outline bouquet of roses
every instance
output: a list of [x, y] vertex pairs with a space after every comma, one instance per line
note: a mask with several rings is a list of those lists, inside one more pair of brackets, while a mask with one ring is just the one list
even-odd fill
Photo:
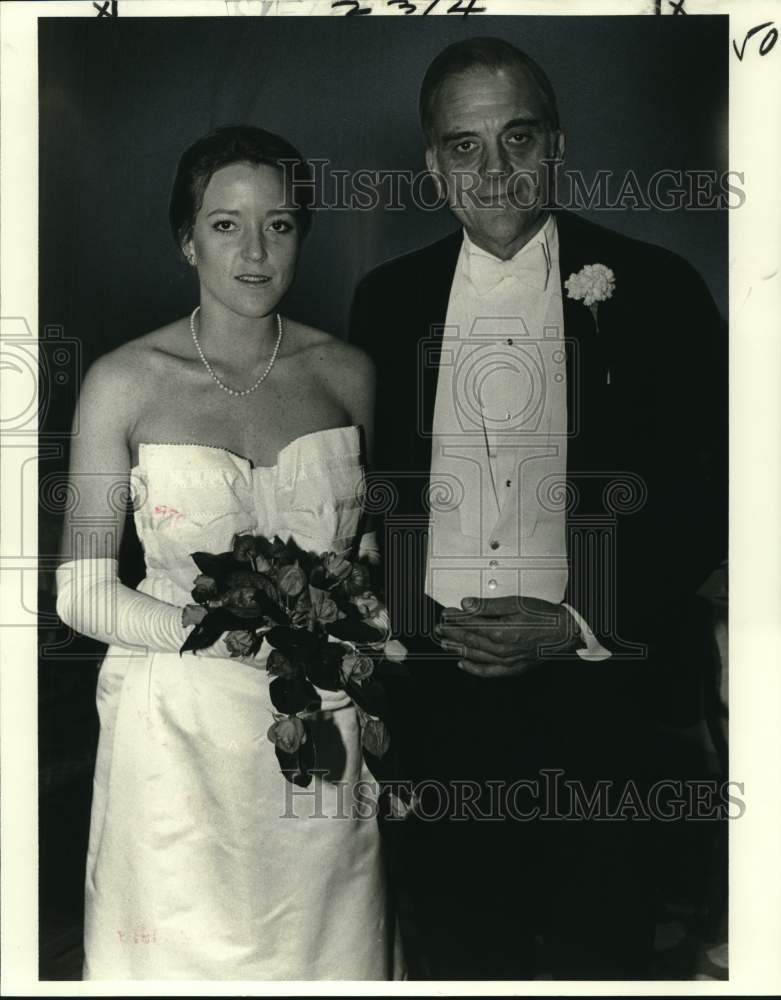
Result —
[[310, 719], [322, 707], [317, 688], [330, 691], [344, 690], [355, 703], [361, 725], [362, 748], [367, 765], [378, 780], [387, 779], [390, 736], [386, 722], [387, 708], [384, 688], [377, 677], [380, 672], [397, 672], [407, 650], [391, 637], [388, 611], [375, 595], [371, 565], [330, 552], [318, 555], [303, 551], [293, 542], [244, 534], [235, 536], [232, 551], [219, 554], [196, 552], [191, 555], [200, 572], [191, 594], [196, 604], [185, 609], [184, 624], [195, 625], [180, 651], [194, 651], [211, 646], [225, 633], [230, 656], [255, 656], [265, 641], [271, 647], [265, 666], [272, 679], [269, 686], [275, 721], [268, 732], [285, 778], [298, 785], [309, 785], [316, 765], [316, 749]]

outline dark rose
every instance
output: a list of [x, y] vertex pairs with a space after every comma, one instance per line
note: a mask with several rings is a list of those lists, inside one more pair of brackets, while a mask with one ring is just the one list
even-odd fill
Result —
[[217, 595], [217, 588], [216, 581], [212, 577], [202, 574], [195, 578], [193, 589], [191, 595], [198, 604], [205, 604]]
[[336, 604], [326, 591], [310, 586], [309, 591], [313, 610], [316, 620], [322, 624], [326, 624], [334, 622], [338, 620], [340, 616], [338, 608]]
[[236, 561], [243, 562], [252, 563], [255, 556], [255, 540], [253, 536], [249, 534], [240, 535], [236, 534], [233, 540], [233, 556]]
[[345, 589], [350, 596], [355, 596], [363, 594], [370, 590], [370, 575], [368, 567], [360, 563], [352, 563], [350, 574], [344, 582]]
[[342, 580], [346, 578], [350, 575], [352, 568], [352, 564], [342, 556], [333, 552], [328, 552], [323, 555], [322, 560], [324, 569], [328, 576], [336, 580]]
[[252, 631], [248, 630], [235, 630], [228, 633], [225, 640], [225, 644], [229, 651], [231, 656], [254, 656], [259, 649], [262, 639]]
[[272, 568], [271, 562], [264, 555], [260, 553], [256, 555], [254, 562], [255, 568], [258, 573], [265, 574], [270, 572]]
[[302, 674], [302, 669], [279, 650], [272, 649], [268, 657], [266, 664], [266, 670], [270, 675], [291, 679], [299, 678]]
[[280, 593], [288, 597], [296, 597], [302, 593], [307, 585], [307, 580], [304, 572], [296, 562], [294, 564], [286, 566], [280, 570], [277, 580], [277, 587]]
[[268, 581], [268, 577], [258, 572], [251, 570], [242, 570], [228, 573], [225, 579], [226, 586], [229, 590], [233, 590], [246, 587], [253, 588], [263, 588]]
[[228, 596], [230, 604], [238, 608], [253, 608], [258, 607], [254, 587], [240, 587], [230, 591]]
[[211, 598], [208, 602], [208, 607], [211, 609], [217, 609], [229, 605], [231, 601], [231, 594], [229, 592], [222, 595]]
[[279, 604], [279, 595], [275, 584], [271, 577], [259, 573], [255, 574], [257, 581], [255, 586], [274, 602]]
[[278, 719], [267, 731], [267, 738], [282, 751], [289, 754], [296, 753], [306, 741], [306, 733], [303, 721], [295, 716]]
[[378, 599], [370, 593], [359, 595], [353, 598], [352, 602], [358, 609], [361, 614], [364, 618], [369, 618], [377, 614], [382, 607]]
[[387, 609], [372, 594], [365, 597], [356, 597], [351, 600], [356, 605], [363, 616], [363, 623], [377, 630], [378, 634], [377, 641], [371, 645], [383, 644], [390, 638], [391, 632], [390, 621]]
[[362, 731], [362, 744], [365, 749], [374, 756], [380, 758], [387, 752], [390, 746], [390, 736], [387, 728], [382, 720], [371, 717], [367, 717], [363, 720]]
[[356, 653], [351, 653], [344, 656], [340, 670], [342, 679], [345, 684], [350, 681], [359, 683], [372, 675], [374, 669], [374, 665], [371, 659], [367, 656]]
[[299, 594], [291, 614], [291, 620], [293, 625], [297, 627], [308, 627], [313, 618], [313, 614], [312, 601], [308, 589]]

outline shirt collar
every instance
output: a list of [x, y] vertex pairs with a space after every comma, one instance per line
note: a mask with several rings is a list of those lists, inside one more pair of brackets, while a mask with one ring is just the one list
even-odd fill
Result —
[[[553, 214], [549, 213], [545, 222], [538, 232], [511, 257], [511, 261], [520, 261], [523, 255], [530, 255], [535, 252], [533, 248], [541, 244], [549, 268], [551, 268], [555, 253], [558, 249], [558, 237], [556, 220]], [[466, 230], [464, 228], [463, 233], [464, 250], [469, 255], [485, 256], [491, 259], [500, 260], [498, 258], [478, 246], [470, 239]]]
[[526, 266], [527, 262], [526, 258], [530, 258], [542, 248], [547, 270], [547, 276], [545, 282], [547, 288], [549, 283], [551, 271], [558, 260], [558, 236], [556, 219], [550, 212], [545, 222], [538, 232], [525, 244], [507, 262], [502, 262], [494, 255], [477, 246], [469, 237], [465, 229], [463, 231], [462, 255], [466, 256], [467, 262], [470, 257], [480, 257], [505, 264], [510, 268], [516, 263], [522, 267]]

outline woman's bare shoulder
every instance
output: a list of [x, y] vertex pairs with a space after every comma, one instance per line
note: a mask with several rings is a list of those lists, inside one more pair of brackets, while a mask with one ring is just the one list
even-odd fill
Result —
[[178, 320], [125, 343], [102, 355], [89, 369], [85, 383], [94, 388], [114, 389], [122, 387], [134, 387], [149, 386], [157, 374], [163, 373], [171, 364], [188, 360], [183, 350], [188, 340], [183, 336], [186, 320]]
[[290, 322], [294, 341], [294, 350], [299, 356], [301, 361], [308, 364], [330, 382], [335, 379], [339, 380], [372, 382], [374, 377], [374, 364], [368, 354], [361, 348], [324, 331], [298, 323]]

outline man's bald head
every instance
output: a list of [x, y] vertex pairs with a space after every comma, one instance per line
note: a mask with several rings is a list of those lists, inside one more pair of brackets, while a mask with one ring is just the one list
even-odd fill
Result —
[[555, 93], [548, 77], [539, 65], [529, 56], [505, 40], [492, 37], [475, 37], [451, 44], [436, 56], [429, 66], [422, 82], [419, 100], [419, 110], [421, 123], [428, 145], [432, 144], [432, 127], [437, 96], [443, 85], [449, 78], [468, 71], [478, 69], [500, 70], [514, 69], [522, 72], [538, 88], [540, 101], [544, 109], [548, 127], [554, 130], [559, 128], [559, 117]]

